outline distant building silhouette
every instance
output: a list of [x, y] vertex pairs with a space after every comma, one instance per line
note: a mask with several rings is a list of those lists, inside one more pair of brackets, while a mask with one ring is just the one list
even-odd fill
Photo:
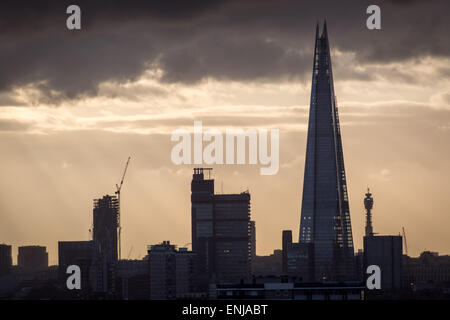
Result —
[[119, 206], [117, 197], [107, 195], [102, 198], [94, 200], [93, 219], [93, 236], [95, 273], [93, 277], [93, 288], [94, 292], [111, 296], [115, 294], [116, 272], [118, 257], [118, 214]]
[[296, 243], [292, 242], [292, 230], [284, 230], [282, 233], [282, 273], [290, 278], [294, 279], [299, 282], [314, 282], [313, 247], [312, 243], [302, 242]]
[[282, 250], [275, 249], [272, 254], [264, 256], [256, 256], [252, 262], [253, 276], [280, 276], [282, 273]]
[[150, 298], [149, 266], [149, 262], [147, 258], [146, 260], [118, 260], [117, 279], [117, 284], [116, 288], [117, 292], [117, 298], [125, 300], [146, 300]]
[[150, 245], [148, 251], [149, 281], [150, 287], [150, 299], [175, 299], [179, 297], [187, 296], [192, 292], [194, 271], [195, 254], [185, 248], [178, 249], [168, 241], [164, 241], [160, 244]]
[[65, 288], [68, 275], [66, 272], [68, 266], [73, 265], [79, 266], [81, 271], [81, 290], [83, 295], [88, 295], [92, 290], [90, 278], [91, 273], [97, 270], [93, 270], [94, 252], [94, 245], [93, 241], [58, 241], [58, 274], [61, 285]]
[[215, 257], [215, 272], [218, 282], [234, 282], [251, 275], [251, 248], [249, 231], [250, 223], [250, 195], [247, 191], [240, 194], [217, 194], [214, 198], [214, 212], [215, 210], [214, 223]]
[[384, 236], [378, 235], [376, 236], [364, 236], [364, 271], [371, 265], [376, 265], [380, 267], [381, 271], [381, 289], [386, 290], [402, 288], [402, 236], [390, 236], [388, 235]]
[[48, 266], [48, 254], [45, 246], [22, 246], [18, 248], [18, 266], [21, 271], [27, 273], [33, 273], [45, 270]]
[[250, 237], [251, 255], [251, 261], [253, 262], [256, 256], [256, 226], [255, 221], [251, 220], [250, 223]]
[[299, 238], [299, 242], [312, 244], [313, 255], [314, 277], [316, 281], [331, 280], [352, 280], [355, 276], [354, 253], [352, 233], [348, 200], [348, 194], [343, 154], [338, 110], [335, 97], [329, 43], [326, 22], [321, 36], [319, 36], [319, 26], [317, 25], [314, 57], [310, 108], [305, 165], [303, 192]]
[[438, 288], [442, 290], [446, 290], [448, 292], [450, 288], [450, 255], [440, 255], [436, 252], [425, 251], [421, 253], [419, 257], [405, 257], [407, 266], [406, 277], [408, 282], [407, 285], [415, 290], [426, 290]]
[[357, 253], [355, 253], [355, 264], [356, 276], [356, 280], [363, 282], [364, 280], [367, 275], [366, 276], [366, 271], [364, 268], [364, 250], [362, 249], [358, 249]]
[[364, 295], [364, 287], [359, 283], [317, 283], [313, 284], [294, 281], [286, 281], [285, 277], [260, 277], [254, 278], [252, 282], [246, 282], [231, 284], [217, 285], [215, 289], [217, 299], [222, 300], [235, 300], [239, 299], [250, 300], [254, 299], [261, 300], [353, 300], [362, 300]]
[[250, 213], [250, 195], [247, 191], [239, 194], [214, 194], [214, 179], [205, 179], [204, 171], [210, 169], [195, 168], [191, 185], [191, 192], [192, 244], [192, 249], [198, 256], [197, 266], [200, 277], [204, 278], [202, 282], [206, 284], [210, 281], [224, 282], [237, 281], [250, 275], [251, 269], [251, 236]]
[[0, 300], [4, 299], [9, 297], [12, 292], [16, 289], [17, 285], [17, 280], [12, 271], [13, 270], [12, 263], [12, 246], [5, 244], [0, 244]]
[[289, 243], [287, 246], [287, 274], [289, 277], [297, 279], [297, 281], [302, 282], [313, 282], [314, 280], [313, 249], [313, 245], [310, 243], [298, 242], [300, 243]]
[[287, 269], [287, 255], [288, 247], [292, 242], [292, 230], [283, 230], [282, 233], [282, 272], [285, 274], [287, 274], [288, 270]]
[[4, 244], [0, 244], [0, 276], [7, 275], [11, 273], [12, 267], [12, 249], [11, 245]]

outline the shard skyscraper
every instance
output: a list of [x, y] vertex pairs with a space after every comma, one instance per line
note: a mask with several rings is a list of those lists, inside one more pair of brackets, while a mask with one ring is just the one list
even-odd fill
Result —
[[319, 26], [317, 26], [313, 67], [312, 84], [307, 142], [299, 240], [300, 243], [308, 243], [312, 245], [313, 272], [315, 281], [332, 280], [354, 280], [354, 252], [343, 154], [338, 113], [334, 91], [330, 51], [326, 23], [319, 37]]

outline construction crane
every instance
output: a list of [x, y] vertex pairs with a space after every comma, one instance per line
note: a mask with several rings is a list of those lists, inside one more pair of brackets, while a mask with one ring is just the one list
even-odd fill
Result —
[[405, 250], [407, 257], [408, 255], [408, 251], [406, 238], [405, 229], [406, 228], [402, 227], [403, 233], [403, 237], [405, 246]]
[[129, 156], [127, 160], [123, 174], [121, 180], [119, 184], [116, 184], [116, 189], [115, 194], [117, 194], [118, 200], [118, 204], [119, 208], [118, 213], [118, 234], [119, 258], [120, 261], [121, 257], [121, 228], [120, 209], [120, 196], [121, 190], [127, 170], [131, 157]]
[[131, 246], [131, 248], [128, 254], [127, 259], [128, 260], [129, 259], [131, 254], [133, 250], [133, 246]]

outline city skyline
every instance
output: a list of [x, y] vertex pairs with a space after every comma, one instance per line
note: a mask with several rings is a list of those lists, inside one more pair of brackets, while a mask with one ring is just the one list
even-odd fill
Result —
[[[92, 221], [92, 200], [114, 193], [128, 155], [132, 158], [121, 196], [122, 258], [142, 258], [146, 253], [146, 246], [167, 240], [180, 245], [190, 242], [190, 179], [194, 165], [175, 166], [170, 160], [170, 134], [177, 128], [191, 129], [195, 120], [202, 120], [204, 128], [280, 128], [280, 170], [275, 176], [259, 176], [259, 165], [213, 165], [217, 193], [238, 193], [248, 189], [252, 196], [252, 218], [256, 223], [257, 255], [266, 255], [281, 247], [281, 230], [292, 229], [297, 240], [305, 156], [315, 21], [327, 18], [342, 131], [355, 251], [361, 248], [365, 223], [364, 196], [368, 186], [375, 200], [372, 217], [374, 232], [397, 235], [405, 227], [410, 255], [417, 256], [425, 249], [450, 254], [448, 185], [450, 170], [448, 142], [450, 138], [449, 49], [442, 30], [448, 30], [448, 19], [422, 19], [423, 12], [442, 18], [445, 2], [433, 1], [427, 5], [415, 2], [408, 7], [390, 1], [383, 6], [383, 27], [378, 33], [365, 28], [365, 5], [337, 6], [325, 1], [324, 9], [312, 4], [287, 9], [267, 4], [261, 7], [253, 3], [240, 8], [233, 3], [194, 8], [183, 16], [156, 10], [147, 15], [133, 9], [134, 21], [114, 22], [117, 8], [112, 8], [112, 17], [86, 4], [89, 21], [78, 35], [70, 34], [60, 26], [54, 10], [47, 10], [38, 23], [41, 29], [18, 18], [15, 26], [7, 17], [0, 19], [16, 27], [4, 28], [0, 36], [3, 42], [0, 59], [4, 71], [0, 79], [0, 175], [0, 243], [13, 245], [14, 263], [17, 258], [17, 247], [23, 245], [47, 246], [50, 264], [57, 264], [57, 241], [88, 240]], [[407, 24], [403, 21], [422, 21], [421, 25]], [[26, 53], [35, 51], [34, 60]], [[218, 32], [224, 36], [219, 39], [213, 36]], [[259, 20], [250, 13], [259, 12]]]

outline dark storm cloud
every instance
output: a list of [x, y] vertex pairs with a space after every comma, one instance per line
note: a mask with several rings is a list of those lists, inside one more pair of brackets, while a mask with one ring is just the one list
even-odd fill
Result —
[[[334, 49], [357, 54], [355, 64], [384, 63], [425, 56], [448, 56], [450, 52], [448, 9], [448, 1], [395, 1], [378, 3], [382, 11], [382, 31], [370, 31], [365, 27], [367, 6], [372, 3], [361, 1], [185, 1], [3, 1], [0, 5], [0, 91], [30, 85], [38, 89], [46, 102], [57, 103], [62, 99], [70, 99], [97, 94], [98, 84], [105, 81], [125, 82], [138, 78], [146, 68], [160, 68], [163, 72], [162, 81], [192, 83], [208, 78], [250, 81], [269, 79], [309, 79], [312, 60], [312, 48], [316, 21], [327, 18], [331, 44]], [[68, 31], [65, 26], [65, 7], [76, 2], [82, 9], [82, 31]], [[347, 77], [364, 80], [372, 79], [357, 72], [348, 72]]]

